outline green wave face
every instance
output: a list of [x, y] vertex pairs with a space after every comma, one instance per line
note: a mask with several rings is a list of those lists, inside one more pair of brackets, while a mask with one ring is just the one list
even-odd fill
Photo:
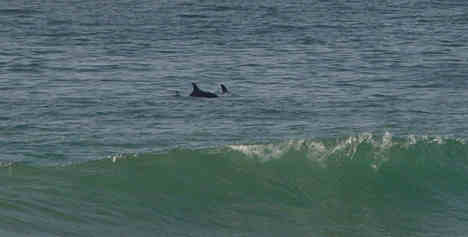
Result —
[[460, 236], [468, 230], [464, 222], [468, 217], [468, 184], [468, 147], [463, 140], [433, 137], [392, 138], [389, 134], [380, 137], [364, 134], [359, 136], [339, 139], [309, 140], [296, 140], [267, 144], [235, 145], [219, 148], [196, 150], [172, 150], [166, 153], [122, 156], [80, 164], [58, 167], [33, 167], [17, 164], [4, 165], [0, 172], [0, 220], [0, 228], [16, 235], [74, 236], [121, 235], [148, 236], [226, 236], [416, 236], [444, 234], [449, 226], [454, 236]]

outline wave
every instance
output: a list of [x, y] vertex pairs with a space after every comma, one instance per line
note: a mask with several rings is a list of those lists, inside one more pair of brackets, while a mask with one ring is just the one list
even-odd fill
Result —
[[130, 234], [137, 236], [159, 235], [178, 236], [248, 236], [401, 236], [442, 235], [450, 227], [454, 236], [462, 236], [468, 229], [463, 223], [467, 219], [468, 203], [468, 146], [463, 139], [422, 136], [395, 138], [388, 133], [380, 137], [370, 134], [334, 139], [290, 140], [266, 144], [242, 144], [202, 149], [175, 149], [168, 152], [111, 156], [107, 159], [54, 167], [32, 167], [20, 164], [6, 164], [0, 171], [0, 177], [3, 182], [0, 188], [0, 218], [12, 221], [0, 225], [0, 229], [8, 229], [15, 233], [44, 233], [48, 236], [62, 236], [65, 228], [66, 234], [76, 236]]

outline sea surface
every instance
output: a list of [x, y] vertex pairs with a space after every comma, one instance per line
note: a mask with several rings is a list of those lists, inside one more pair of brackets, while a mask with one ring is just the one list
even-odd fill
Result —
[[[228, 1], [206, 0], [41, 0], [25, 1], [1, 0], [0, 5], [0, 236], [78, 237], [103, 236], [265, 237], [278, 236], [340, 237], [465, 236], [468, 231], [468, 12], [468, 2], [464, 0], [437, 1], [433, 0], [242, 0]], [[193, 81], [203, 90], [220, 94], [214, 99], [190, 97]], [[221, 95], [220, 83], [226, 85], [230, 93]]]

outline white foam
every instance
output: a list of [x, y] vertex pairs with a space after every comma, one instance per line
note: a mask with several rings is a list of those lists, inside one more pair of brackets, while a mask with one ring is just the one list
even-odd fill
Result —
[[0, 168], [4, 168], [11, 167], [14, 165], [14, 162], [10, 161], [0, 161]]
[[[369, 165], [376, 171], [386, 162], [390, 159], [388, 153], [391, 148], [398, 147], [407, 148], [420, 142], [440, 144], [446, 143], [449, 138], [438, 136], [425, 136], [409, 135], [404, 139], [395, 140], [391, 132], [386, 132], [381, 136], [375, 136], [371, 133], [364, 133], [354, 136], [347, 137], [344, 139], [337, 139], [335, 143], [316, 140], [290, 140], [275, 144], [237, 145], [233, 145], [227, 146], [233, 150], [238, 151], [248, 156], [255, 157], [262, 161], [267, 161], [273, 159], [279, 159], [288, 152], [293, 151], [298, 151], [305, 152], [306, 157], [319, 163], [323, 166], [326, 166], [326, 160], [336, 154], [342, 154], [349, 159], [354, 159], [358, 151], [360, 145], [364, 144], [370, 144], [372, 148], [373, 162]], [[464, 145], [465, 139], [454, 139]]]
[[131, 154], [133, 155], [127, 154], [125, 154], [121, 153], [123, 154], [118, 154], [106, 157], [109, 159], [114, 163], [115, 163], [120, 160], [123, 159], [128, 159], [135, 158], [139, 155], [137, 154]]

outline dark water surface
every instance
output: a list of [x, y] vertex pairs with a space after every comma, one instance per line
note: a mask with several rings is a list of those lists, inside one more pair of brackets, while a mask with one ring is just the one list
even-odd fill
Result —
[[[260, 0], [223, 2], [211, 0], [139, 1], [122, 0], [18, 1], [0, 1], [0, 168], [0, 234], [16, 236], [411, 236], [463, 236], [468, 222], [467, 168], [468, 150], [465, 140], [468, 127], [468, 3], [464, 1], [397, 0], [393, 1], [288, 1]], [[220, 93], [219, 84], [224, 83], [232, 93], [216, 99], [190, 98], [191, 82], [197, 82], [202, 89]]]

